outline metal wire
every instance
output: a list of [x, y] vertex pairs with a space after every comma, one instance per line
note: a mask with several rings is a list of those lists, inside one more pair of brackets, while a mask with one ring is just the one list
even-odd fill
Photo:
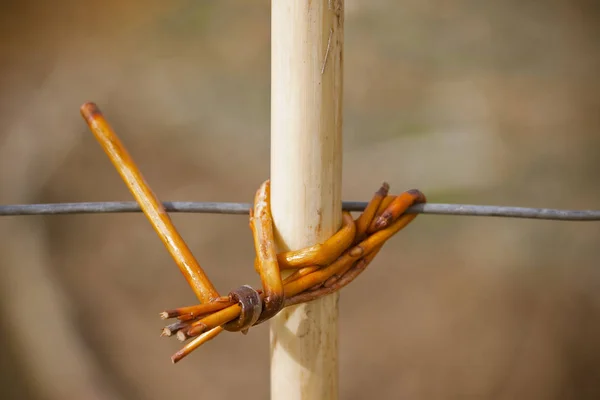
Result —
[[[600, 221], [600, 210], [568, 210], [478, 205], [425, 203], [413, 206], [408, 209], [408, 213], [443, 215], [474, 216], [500, 217], [571, 221]], [[0, 216], [39, 215], [115, 213], [121, 213], [142, 212], [137, 202], [84, 202], [79, 203], [24, 204], [12, 205], [0, 205]], [[248, 214], [251, 207], [251, 203], [211, 202], [163, 202], [165, 209], [170, 212], [190, 213], [235, 214], [239, 215]], [[344, 201], [343, 209], [349, 211], [363, 211], [367, 204], [366, 202], [360, 202]]]

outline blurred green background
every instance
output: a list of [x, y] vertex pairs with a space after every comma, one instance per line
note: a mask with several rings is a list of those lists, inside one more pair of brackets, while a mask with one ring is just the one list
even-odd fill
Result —
[[[418, 186], [430, 201], [568, 208], [600, 208], [600, 124], [598, 7], [594, 1], [572, 0], [482, 2], [465, 0], [346, 0], [343, 198], [350, 200], [367, 199], [384, 179], [395, 193]], [[251, 201], [255, 190], [269, 173], [270, 1], [39, 1], [4, 1], [0, 21], [0, 203], [131, 200], [129, 193], [78, 114], [83, 101], [96, 101], [129, 149], [155, 191], [162, 200]], [[340, 399], [600, 399], [600, 224], [455, 217], [422, 216], [388, 244], [365, 274], [342, 293], [340, 308]], [[181, 346], [176, 340], [160, 339], [159, 310], [194, 303], [194, 296], [142, 214], [0, 218], [0, 397], [10, 399], [163, 399], [167, 398], [266, 399], [269, 392], [268, 326], [253, 328], [248, 336], [224, 334], [174, 367], [168, 357]], [[243, 283], [259, 284], [253, 269], [253, 245], [246, 218], [237, 216], [173, 215], [175, 223], [219, 289], [224, 292]]]

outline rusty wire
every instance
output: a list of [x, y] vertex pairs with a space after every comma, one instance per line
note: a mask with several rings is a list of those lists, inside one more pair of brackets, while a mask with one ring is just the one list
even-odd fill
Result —
[[[567, 221], [600, 221], [600, 210], [568, 210], [558, 209], [484, 205], [454, 204], [429, 203], [415, 205], [409, 208], [406, 213], [437, 215], [495, 217]], [[65, 203], [31, 204], [0, 205], [0, 216], [51, 215], [76, 214], [125, 213], [142, 212], [138, 203], [131, 201], [116, 201], [112, 202], [87, 202]], [[187, 213], [248, 215], [252, 206], [251, 203], [219, 202], [166, 201], [162, 203], [167, 212]], [[354, 201], [343, 201], [343, 210], [351, 212], [362, 212], [366, 206], [368, 202]]]

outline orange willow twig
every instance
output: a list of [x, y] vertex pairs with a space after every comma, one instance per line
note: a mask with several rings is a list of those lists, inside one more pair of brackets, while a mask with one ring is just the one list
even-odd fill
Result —
[[175, 317], [180, 318], [184, 318], [189, 319], [197, 317], [201, 315], [220, 310], [227, 307], [227, 306], [232, 305], [229, 297], [222, 297], [216, 300], [215, 300], [210, 303], [206, 303], [193, 306], [183, 307], [170, 310], [164, 311], [159, 314], [162, 319], [174, 318]]
[[212, 284], [180, 235], [160, 202], [146, 183], [141, 173], [125, 148], [98, 108], [94, 103], [86, 103], [81, 108], [81, 113], [96, 138], [142, 209], [148, 219], [175, 261], [191, 288], [202, 303], [207, 303], [218, 298], [219, 294]]
[[203, 344], [210, 340], [214, 339], [217, 336], [222, 332], [223, 332], [223, 328], [219, 326], [219, 327], [214, 328], [207, 332], [195, 338], [188, 343], [171, 357], [172, 362], [175, 363], [179, 361]]
[[293, 296], [322, 282], [324, 282], [332, 276], [340, 272], [350, 264], [359, 259], [367, 255], [376, 248], [382, 245], [392, 236], [411, 222], [416, 216], [405, 214], [389, 227], [375, 233], [357, 245], [348, 250], [332, 264], [313, 273], [295, 280], [284, 286], [286, 298]]
[[250, 225], [253, 233], [255, 249], [257, 255], [259, 272], [262, 283], [263, 289], [264, 308], [260, 316], [261, 319], [269, 319], [280, 311], [284, 304], [283, 287], [282, 279], [276, 253], [273, 228], [273, 221], [270, 209], [270, 180], [265, 181], [256, 193], [254, 210], [251, 214], [250, 219]]
[[339, 257], [352, 243], [354, 239], [356, 231], [356, 226], [352, 217], [348, 212], [343, 212], [343, 224], [341, 229], [323, 243], [314, 245], [303, 249], [284, 252], [277, 255], [280, 269], [293, 269], [313, 265], [323, 266], [329, 264]]
[[395, 198], [386, 208], [384, 212], [380, 216], [373, 220], [369, 229], [369, 232], [373, 232], [379, 229], [382, 229], [386, 227], [390, 224], [403, 213], [413, 204], [418, 203], [422, 203], [426, 201], [425, 197], [420, 191], [413, 189], [403, 193]]
[[356, 263], [352, 268], [340, 276], [336, 275], [333, 276], [326, 281], [321, 288], [303, 292], [299, 294], [286, 299], [285, 303], [285, 307], [294, 305], [314, 300], [316, 298], [336, 292], [350, 283], [359, 275], [361, 274], [375, 257], [381, 248], [381, 245]]
[[[363, 212], [356, 220], [357, 221], [352, 221], [350, 214], [346, 213], [343, 214], [346, 226], [351, 226], [353, 222], [355, 226], [355, 232], [354, 245], [364, 239], [367, 230], [372, 220], [382, 212], [392, 200], [392, 196], [386, 197], [389, 190], [389, 185], [385, 181], [369, 202]], [[287, 284], [302, 277], [310, 274], [321, 268], [317, 265], [311, 265], [297, 270], [286, 278], [284, 280], [284, 284]], [[383, 202], [387, 205], [380, 210], [379, 209]], [[347, 248], [345, 248], [338, 252], [340, 254]], [[347, 218], [351, 218], [348, 223]]]
[[283, 280], [284, 285], [289, 283], [303, 276], [305, 276], [312, 273], [321, 268], [320, 266], [314, 265], [312, 266], [304, 267], [300, 269], [295, 271], [290, 275]]
[[356, 243], [364, 239], [367, 234], [367, 231], [380, 206], [385, 199], [388, 194], [389, 190], [389, 184], [383, 183], [381, 187], [375, 194], [363, 212], [356, 221], [356, 233], [354, 241]]

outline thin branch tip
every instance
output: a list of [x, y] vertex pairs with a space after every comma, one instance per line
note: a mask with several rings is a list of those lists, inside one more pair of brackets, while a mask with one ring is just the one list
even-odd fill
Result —
[[164, 312], [159, 313], [160, 318], [164, 320], [171, 318], [168, 312], [166, 311], [162, 311]]

